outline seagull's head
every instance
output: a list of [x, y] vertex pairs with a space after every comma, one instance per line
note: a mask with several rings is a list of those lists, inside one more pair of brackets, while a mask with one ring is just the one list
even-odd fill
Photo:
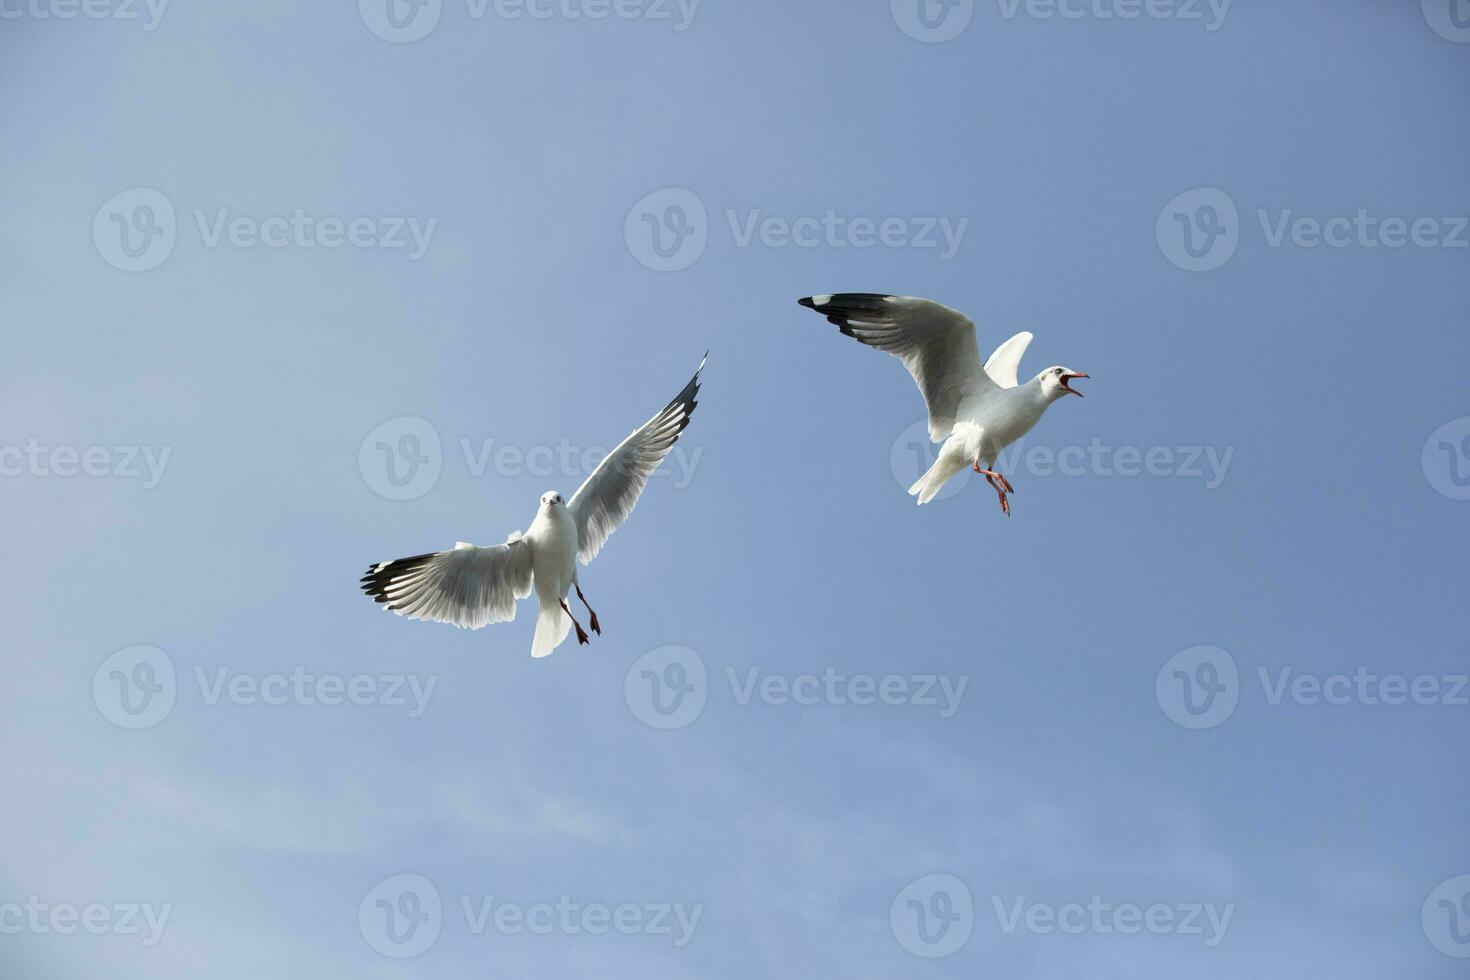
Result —
[[560, 492], [554, 491], [547, 491], [540, 497], [542, 509], [549, 510], [564, 506], [563, 496]]
[[1088, 374], [1074, 371], [1062, 366], [1053, 366], [1044, 370], [1037, 378], [1044, 395], [1050, 402], [1069, 394], [1082, 397], [1082, 393], [1069, 385], [1070, 381], [1081, 378], [1089, 378]]

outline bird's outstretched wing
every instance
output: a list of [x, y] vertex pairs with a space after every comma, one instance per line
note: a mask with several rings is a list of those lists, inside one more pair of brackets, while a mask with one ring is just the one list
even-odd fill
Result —
[[1018, 386], [1018, 370], [1020, 361], [1033, 337], [1029, 331], [1020, 331], [998, 347], [985, 364], [985, 371], [997, 385], [1003, 388], [1013, 388]]
[[372, 566], [361, 579], [361, 587], [372, 599], [398, 614], [413, 619], [431, 620], [471, 629], [514, 619], [516, 600], [529, 595], [532, 587], [532, 545], [517, 532], [505, 544], [481, 548], [461, 541], [451, 550], [389, 561]]
[[863, 293], [815, 295], [798, 300], [799, 304], [823, 314], [847, 336], [899, 357], [915, 381], [927, 404], [931, 440], [938, 443], [950, 434], [960, 403], [965, 397], [995, 386], [981, 366], [973, 321], [956, 310], [923, 298]]
[[597, 555], [610, 535], [624, 522], [633, 509], [650, 475], [671, 450], [679, 435], [689, 423], [696, 401], [707, 353], [694, 375], [679, 394], [647, 422], [628, 436], [594, 471], [571, 498], [568, 507], [576, 523], [579, 535], [578, 557], [585, 566]]

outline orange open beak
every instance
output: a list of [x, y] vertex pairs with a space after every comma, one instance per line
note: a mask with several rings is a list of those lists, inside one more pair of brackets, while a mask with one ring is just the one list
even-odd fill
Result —
[[1080, 397], [1084, 397], [1082, 393], [1070, 387], [1068, 383], [1070, 380], [1080, 378], [1090, 378], [1087, 373], [1078, 372], [1076, 373], [1065, 373], [1061, 375], [1060, 381], [1061, 385], [1066, 392]]

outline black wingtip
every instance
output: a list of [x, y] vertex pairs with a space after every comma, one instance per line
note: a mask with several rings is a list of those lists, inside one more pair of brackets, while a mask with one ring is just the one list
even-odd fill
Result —
[[388, 586], [395, 577], [419, 567], [436, 556], [435, 552], [371, 565], [359, 581], [361, 590], [379, 603], [389, 603], [390, 599], [387, 593]]

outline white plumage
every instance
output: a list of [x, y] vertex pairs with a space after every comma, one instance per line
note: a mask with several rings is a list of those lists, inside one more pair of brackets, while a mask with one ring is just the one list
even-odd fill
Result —
[[[566, 606], [565, 595], [574, 587], [585, 605], [577, 573], [578, 558], [585, 566], [599, 553], [609, 536], [628, 518], [652, 473], [670, 451], [693, 414], [705, 360], [678, 395], [608, 455], [567, 503], [558, 491], [543, 493], [535, 518], [525, 532], [513, 532], [504, 544], [482, 547], [458, 541], [453, 549], [375, 564], [360, 580], [362, 589], [391, 612], [413, 619], [426, 619], [472, 629], [515, 619], [516, 601], [535, 591], [540, 605], [531, 653], [534, 658], [551, 654], [575, 625], [580, 643], [589, 638]], [[599, 620], [588, 604], [591, 629], [600, 635]]]

